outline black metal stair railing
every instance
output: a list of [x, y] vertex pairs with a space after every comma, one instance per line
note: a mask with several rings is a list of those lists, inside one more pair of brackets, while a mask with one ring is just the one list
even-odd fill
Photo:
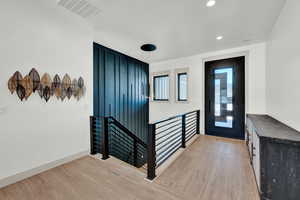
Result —
[[161, 165], [180, 148], [186, 148], [186, 142], [190, 140], [194, 135], [199, 134], [200, 124], [200, 110], [195, 111], [189, 112], [184, 114], [175, 116], [158, 122], [153, 123], [149, 125], [148, 142], [148, 153], [147, 169], [148, 171], [147, 178], [151, 180], [155, 178], [156, 174], [155, 173], [156, 168]]
[[91, 154], [102, 153], [102, 159], [107, 159], [111, 155], [117, 158], [134, 166], [139, 167], [143, 166], [146, 162], [147, 145], [139, 138], [119, 122], [115, 118], [111, 117], [96, 117], [92, 116], [90, 119], [91, 127]]
[[114, 118], [112, 117], [96, 117], [92, 116], [90, 117], [91, 137], [91, 154], [102, 153], [102, 159], [108, 159], [110, 154], [111, 155], [128, 163], [137, 167], [141, 167], [147, 163], [147, 178], [153, 180], [156, 176], [156, 168], [161, 165], [180, 148], [186, 148], [186, 142], [199, 133], [200, 123], [200, 110], [196, 110], [191, 112], [176, 116], [157, 122], [150, 124], [149, 125], [147, 144], [139, 138]]

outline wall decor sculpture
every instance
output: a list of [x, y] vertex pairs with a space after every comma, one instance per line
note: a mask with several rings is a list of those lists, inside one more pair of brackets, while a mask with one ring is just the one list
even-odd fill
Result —
[[76, 79], [71, 80], [70, 76], [66, 73], [62, 80], [57, 73], [52, 80], [50, 75], [47, 73], [43, 74], [41, 79], [39, 74], [35, 68], [34, 68], [23, 78], [22, 74], [17, 70], [13, 75], [8, 81], [8, 89], [12, 95], [15, 91], [21, 101], [26, 100], [34, 93], [37, 91], [38, 95], [47, 102], [48, 102], [51, 97], [54, 96], [62, 101], [66, 99], [70, 99], [73, 97], [79, 101], [85, 94], [86, 90], [82, 76], [78, 80]]
[[39, 88], [40, 82], [40, 77], [36, 69], [33, 68], [30, 72], [29, 75], [31, 79], [33, 82], [33, 92], [34, 92]]

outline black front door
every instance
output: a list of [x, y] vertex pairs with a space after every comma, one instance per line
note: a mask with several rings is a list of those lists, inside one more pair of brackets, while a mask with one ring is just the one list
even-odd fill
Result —
[[205, 130], [206, 134], [224, 137], [243, 139], [244, 137], [245, 104], [245, 56], [221, 60], [211, 61], [205, 63]]

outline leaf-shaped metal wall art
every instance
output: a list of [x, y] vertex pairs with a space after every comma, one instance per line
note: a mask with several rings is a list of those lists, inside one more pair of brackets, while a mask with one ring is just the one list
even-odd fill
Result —
[[66, 93], [66, 89], [62, 88], [61, 89], [61, 97], [60, 97], [63, 102], [64, 100], [65, 99], [67, 94]]
[[59, 76], [59, 75], [56, 74], [54, 77], [52, 87], [53, 85], [54, 89], [59, 88], [61, 85], [61, 80]]
[[76, 99], [76, 97], [78, 94], [78, 88], [79, 90], [77, 79], [73, 79], [71, 87], [73, 92], [73, 95]]
[[14, 77], [13, 76], [9, 79], [8, 84], [8, 88], [12, 95], [16, 90], [17, 86], [17, 82], [13, 80], [15, 79], [13, 79]]
[[59, 76], [59, 75], [56, 74], [54, 77], [51, 88], [51, 96], [55, 95], [57, 98], [60, 98], [60, 94], [61, 80]]
[[18, 84], [16, 90], [18, 96], [21, 101], [23, 101], [23, 100], [25, 97], [26, 92], [24, 87], [20, 84]]
[[69, 100], [72, 96], [73, 92], [71, 87], [70, 87], [66, 90], [66, 94]]
[[66, 90], [70, 87], [71, 87], [71, 79], [68, 74], [64, 74], [66, 75], [63, 77], [62, 83], [62, 87]]
[[54, 82], [52, 82], [50, 90], [50, 95], [53, 96], [55, 92], [55, 89]]
[[35, 92], [39, 87], [40, 83], [41, 79], [40, 81], [40, 76], [36, 69], [34, 68], [33, 67], [29, 74], [30, 77], [33, 83], [33, 92]]
[[40, 86], [39, 84], [37, 91], [38, 89], [38, 93], [41, 98], [43, 98], [43, 91], [44, 89], [41, 83]]
[[62, 89], [60, 87], [58, 89], [57, 87], [54, 91], [54, 93], [58, 100], [59, 98], [60, 100], [61, 96], [62, 91], [61, 93]]
[[78, 80], [78, 86], [79, 88], [83, 88], [84, 86], [84, 81], [82, 77], [81, 76]]
[[26, 75], [22, 81], [21, 85], [24, 87], [25, 91], [25, 99], [27, 100], [32, 93], [33, 91], [33, 81], [31, 79], [29, 75], [27, 75], [27, 77]]
[[24, 79], [23, 78], [20, 72], [18, 71], [16, 71], [13, 76], [13, 81], [17, 82], [16, 83], [16, 85], [22, 83], [20, 82]]
[[43, 97], [46, 101], [47, 103], [50, 98], [51, 97], [50, 92], [50, 87], [46, 86], [43, 91]]
[[41, 83], [44, 89], [47, 85], [50, 89], [51, 87], [52, 81], [50, 75], [47, 73], [46, 73], [42, 76]]

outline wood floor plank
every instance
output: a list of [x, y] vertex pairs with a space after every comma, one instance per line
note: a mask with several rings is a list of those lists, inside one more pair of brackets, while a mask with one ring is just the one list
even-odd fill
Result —
[[162, 185], [171, 191], [179, 193], [187, 199], [216, 200], [222, 199], [223, 200], [254, 200], [259, 199], [256, 185], [246, 149], [245, 144], [241, 141], [224, 139], [215, 137], [205, 136], [200, 138], [192, 145], [155, 181], [155, 183]]
[[134, 168], [114, 158], [111, 158], [105, 161], [87, 156], [24, 180], [4, 188], [0, 190], [0, 199], [3, 200], [103, 200], [169, 200], [189, 199], [193, 200], [197, 199], [206, 200], [259, 200], [258, 195], [252, 170], [249, 161], [245, 145], [241, 141], [205, 136], [201, 136], [178, 157], [154, 182], [150, 182], [144, 179], [145, 174]]

